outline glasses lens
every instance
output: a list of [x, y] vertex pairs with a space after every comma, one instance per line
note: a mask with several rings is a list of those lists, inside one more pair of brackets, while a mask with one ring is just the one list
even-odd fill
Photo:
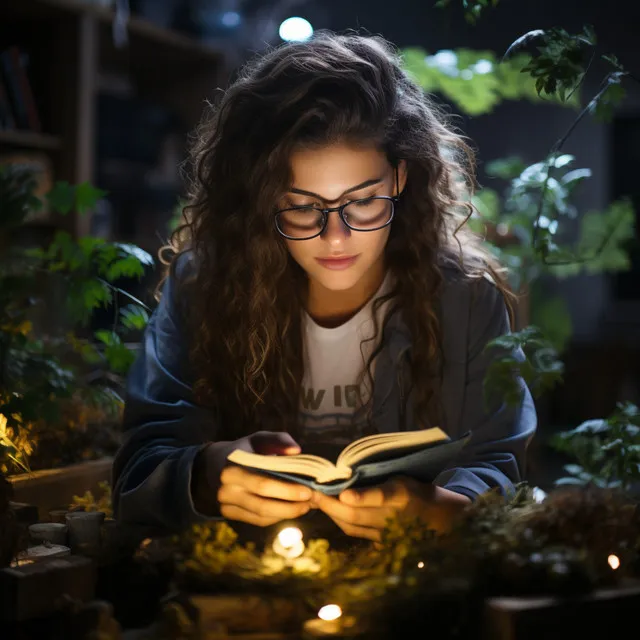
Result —
[[356, 201], [346, 206], [343, 213], [346, 221], [351, 228], [364, 231], [377, 229], [382, 227], [389, 222], [393, 214], [393, 201], [387, 198], [375, 197]]
[[284, 235], [292, 238], [301, 239], [311, 237], [320, 233], [323, 223], [323, 215], [319, 210], [311, 208], [299, 208], [285, 210], [278, 212], [276, 216], [276, 221], [278, 228]]

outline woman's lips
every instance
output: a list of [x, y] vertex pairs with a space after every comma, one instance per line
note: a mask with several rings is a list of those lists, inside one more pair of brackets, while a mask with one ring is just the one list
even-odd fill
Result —
[[317, 262], [322, 266], [328, 269], [333, 270], [342, 270], [346, 269], [350, 267], [358, 260], [359, 254], [354, 256], [348, 256], [336, 258], [316, 258]]

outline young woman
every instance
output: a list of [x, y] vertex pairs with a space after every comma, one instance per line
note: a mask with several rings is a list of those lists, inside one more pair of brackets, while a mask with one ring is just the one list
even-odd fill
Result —
[[[381, 38], [323, 33], [304, 43], [284, 44], [250, 63], [200, 125], [193, 155], [195, 170], [187, 224], [174, 237], [175, 255], [159, 302], [146, 331], [142, 350], [130, 374], [124, 419], [125, 439], [114, 463], [114, 507], [118, 520], [162, 533], [218, 516], [262, 527], [321, 510], [348, 535], [377, 541], [388, 517], [401, 512], [420, 516], [432, 528], [445, 529], [458, 511], [480, 494], [495, 487], [506, 495], [522, 477], [527, 445], [536, 428], [532, 397], [521, 379], [521, 404], [513, 409], [497, 398], [485, 404], [482, 383], [494, 355], [486, 342], [510, 330], [509, 290], [495, 261], [463, 224], [474, 184], [472, 152], [434, 104], [402, 70], [395, 50]], [[453, 437], [473, 432], [464, 454], [430, 484], [403, 477], [366, 490], [348, 491], [335, 498], [318, 495], [299, 485], [268, 479], [227, 463], [226, 456], [235, 449], [282, 455], [329, 444], [340, 448], [365, 434], [437, 426]]]

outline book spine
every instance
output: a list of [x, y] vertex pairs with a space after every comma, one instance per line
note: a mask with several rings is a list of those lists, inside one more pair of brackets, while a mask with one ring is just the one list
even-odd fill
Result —
[[4, 51], [0, 56], [0, 61], [2, 65], [2, 69], [6, 88], [10, 98], [17, 129], [24, 129], [28, 128], [28, 117], [26, 112], [26, 108], [21, 98], [18, 80], [14, 72], [9, 51]]
[[0, 79], [0, 128], [7, 130], [12, 130], [16, 128], [16, 123], [14, 119], [8, 94], [5, 87], [5, 84], [1, 76]]
[[14, 46], [9, 49], [12, 65], [16, 73], [19, 87], [25, 108], [27, 121], [27, 127], [32, 131], [40, 133], [42, 131], [40, 119], [38, 112], [32, 87], [27, 74], [26, 54], [22, 53], [18, 47]]

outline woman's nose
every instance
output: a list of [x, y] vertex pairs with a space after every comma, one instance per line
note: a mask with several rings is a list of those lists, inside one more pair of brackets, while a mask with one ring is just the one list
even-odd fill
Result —
[[322, 235], [324, 239], [332, 245], [339, 245], [345, 241], [351, 234], [351, 230], [342, 220], [337, 211], [331, 211], [328, 215], [327, 225]]

